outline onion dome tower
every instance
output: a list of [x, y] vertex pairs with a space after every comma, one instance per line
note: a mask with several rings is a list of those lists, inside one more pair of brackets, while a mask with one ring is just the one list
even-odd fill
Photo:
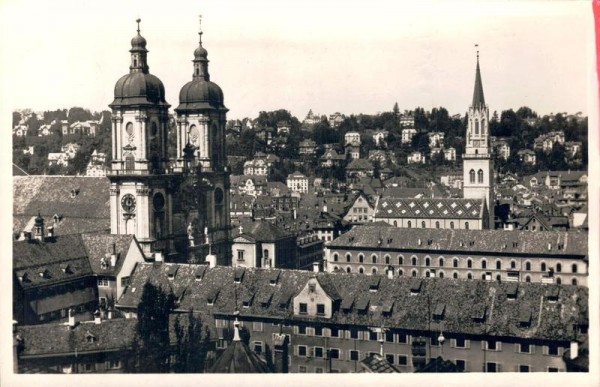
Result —
[[195, 259], [202, 261], [208, 255], [216, 256], [216, 263], [222, 265], [230, 265], [231, 255], [229, 201], [229, 172], [226, 159], [225, 136], [226, 114], [228, 110], [225, 106], [223, 92], [217, 84], [211, 81], [208, 69], [207, 51], [202, 44], [202, 30], [200, 25], [199, 36], [199, 45], [194, 51], [192, 80], [182, 87], [179, 94], [179, 105], [175, 110], [177, 118], [177, 156], [175, 170], [195, 180], [193, 186], [197, 188], [194, 192], [197, 212], [190, 219], [190, 224], [194, 225], [190, 239], [202, 241], [201, 246], [195, 245]]
[[172, 206], [171, 189], [173, 176], [168, 174], [168, 154], [167, 149], [168, 127], [168, 110], [170, 106], [165, 99], [165, 88], [160, 79], [149, 73], [147, 58], [146, 39], [140, 35], [140, 19], [137, 19], [137, 33], [131, 41], [129, 73], [120, 78], [115, 85], [113, 102], [109, 105], [112, 110], [112, 164], [108, 176], [111, 182], [110, 200], [111, 212], [111, 234], [135, 234], [145, 253], [149, 254], [155, 250], [169, 250], [168, 238], [172, 232], [171, 210]]
[[469, 108], [465, 150], [463, 157], [463, 197], [470, 199], [485, 199], [489, 217], [483, 221], [488, 223], [484, 224], [484, 228], [494, 228], [494, 215], [493, 184], [494, 172], [493, 161], [491, 157], [489, 123], [489, 107], [485, 103], [483, 88], [482, 84], [479, 60], [479, 51], [477, 51], [477, 58], [475, 82], [472, 104]]

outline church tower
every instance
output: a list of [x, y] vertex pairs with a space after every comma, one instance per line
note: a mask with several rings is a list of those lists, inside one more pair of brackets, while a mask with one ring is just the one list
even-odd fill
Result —
[[165, 90], [162, 82], [155, 76], [150, 74], [147, 58], [146, 40], [140, 35], [139, 18], [137, 33], [131, 41], [129, 73], [118, 79], [114, 89], [114, 101], [109, 105], [112, 110], [112, 163], [108, 176], [111, 183], [110, 192], [111, 234], [135, 234], [145, 253], [149, 254], [156, 250], [169, 250], [169, 239], [172, 233], [172, 206], [173, 176], [168, 174], [167, 136], [168, 132], [168, 110], [170, 106], [165, 100]]
[[188, 230], [189, 238], [196, 245], [197, 255], [201, 257], [210, 254], [216, 256], [216, 263], [220, 265], [229, 265], [231, 261], [230, 223], [229, 208], [229, 170], [227, 166], [225, 139], [226, 114], [228, 110], [224, 105], [224, 97], [221, 88], [215, 83], [210, 81], [208, 66], [207, 51], [202, 45], [202, 32], [200, 28], [199, 37], [199, 45], [194, 52], [192, 80], [181, 88], [179, 96], [179, 105], [175, 110], [177, 117], [177, 148], [175, 170], [183, 173], [194, 180], [197, 212], [189, 222]]
[[493, 174], [494, 170], [491, 155], [489, 125], [489, 109], [485, 102], [480, 70], [479, 59], [479, 52], [477, 52], [477, 59], [475, 85], [472, 104], [469, 108], [465, 152], [463, 156], [463, 197], [469, 199], [485, 199], [489, 217], [483, 221], [488, 222], [487, 227], [484, 223], [485, 228], [494, 228]]

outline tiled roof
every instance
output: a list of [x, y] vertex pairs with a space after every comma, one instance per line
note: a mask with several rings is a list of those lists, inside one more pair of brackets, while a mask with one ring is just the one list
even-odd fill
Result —
[[[234, 268], [221, 266], [207, 269], [202, 280], [196, 281], [194, 275], [195, 265], [181, 265], [174, 280], [167, 279], [168, 266], [173, 264], [155, 264], [143, 263], [137, 265], [131, 279], [131, 283], [117, 303], [119, 307], [136, 308], [141, 298], [141, 291], [146, 281], [163, 284], [163, 288], [187, 287], [179, 306], [181, 312], [192, 309], [200, 313], [233, 316], [235, 311], [239, 311], [240, 319], [262, 317], [277, 319], [289, 319], [293, 314], [293, 304], [286, 298], [298, 295], [311, 277], [315, 276], [321, 284], [326, 283], [338, 293], [343, 295], [342, 305], [350, 308], [345, 311], [335, 306], [331, 319], [307, 317], [321, 322], [340, 325], [377, 326], [395, 327], [410, 330], [439, 330], [441, 322], [431, 321], [428, 300], [434, 305], [444, 304], [443, 330], [445, 334], [486, 334], [492, 336], [501, 336], [568, 341], [574, 339], [573, 324], [587, 324], [587, 288], [561, 284], [557, 302], [548, 302], [544, 297], [547, 286], [539, 283], [520, 283], [516, 300], [507, 300], [505, 290], [511, 283], [445, 279], [439, 278], [423, 279], [420, 291], [411, 295], [412, 278], [400, 277], [390, 279], [382, 275], [377, 292], [369, 292], [369, 283], [362, 274], [330, 273], [280, 269], [277, 283], [272, 285], [270, 279], [276, 270], [252, 268], [246, 269], [241, 283], [234, 283]], [[241, 297], [245, 294], [254, 294], [256, 299], [261, 299], [264, 293], [274, 294], [270, 304], [254, 302], [243, 308]], [[524, 304], [531, 312], [531, 326], [520, 326], [519, 321], [520, 308]], [[472, 319], [482, 305], [487, 310], [484, 321]], [[382, 314], [381, 309], [391, 300], [395, 301], [390, 314]], [[207, 296], [219, 292], [211, 305], [207, 305]], [[356, 300], [353, 306], [346, 300]], [[364, 307], [364, 311], [358, 311], [358, 306]]]
[[[93, 233], [95, 234], [82, 234], [83, 243], [87, 251], [87, 255], [92, 269], [95, 274], [115, 274], [119, 272], [125, 258], [131, 245], [135, 240], [134, 235], [118, 235]], [[113, 243], [117, 256], [116, 265], [113, 267], [110, 266], [110, 257], [113, 251]], [[101, 263], [103, 258], [107, 265], [104, 269]]]
[[[136, 331], [137, 319], [113, 319], [105, 320], [100, 324], [96, 324], [92, 321], [82, 322], [71, 328], [65, 324], [48, 324], [28, 326], [19, 326], [16, 331], [24, 340], [24, 346], [21, 356], [36, 356], [66, 354], [116, 350], [122, 350], [130, 346]], [[87, 339], [90, 335], [94, 339]]]
[[[280, 228], [267, 221], [261, 220], [256, 220], [254, 221], [242, 221], [241, 224], [243, 228], [242, 231], [244, 235], [248, 235], [260, 242], [266, 242], [278, 240], [284, 238], [291, 236]], [[239, 228], [233, 230], [232, 237], [235, 238], [240, 235]]]
[[80, 234], [60, 236], [43, 243], [35, 241], [29, 242], [13, 242], [13, 269], [17, 277], [21, 277], [21, 287], [26, 288], [51, 284], [93, 274], [87, 257], [87, 253]]
[[484, 204], [484, 199], [462, 199], [464, 198], [448, 199], [412, 198], [401, 198], [385, 197], [379, 200], [375, 213], [376, 218], [425, 218], [478, 219], [482, 217]]
[[268, 373], [269, 371], [266, 363], [242, 341], [233, 341], [216, 360], [209, 370], [210, 373], [240, 373], [244, 374], [249, 373]]
[[374, 354], [367, 357], [361, 361], [361, 365], [369, 372], [374, 373], [399, 373], [400, 371], [396, 367], [389, 363], [386, 359], [382, 357], [378, 354]]
[[[13, 201], [14, 231], [20, 231], [30, 218], [40, 213], [45, 219], [45, 227], [54, 225], [55, 235], [104, 230], [110, 228], [109, 180], [105, 177], [46, 176], [14, 176], [13, 181]], [[53, 220], [54, 214], [61, 217], [56, 225]], [[76, 190], [76, 194], [72, 197], [72, 190]]]
[[373, 165], [371, 161], [367, 159], [355, 159], [350, 162], [350, 163], [346, 168], [346, 170], [359, 170], [372, 171], [373, 169]]
[[353, 247], [398, 250], [457, 251], [490, 253], [540, 255], [586, 255], [588, 250], [587, 234], [564, 232], [539, 232], [535, 233], [527, 231], [470, 230], [448, 229], [427, 229], [387, 227], [380, 227], [370, 223], [356, 227], [332, 241], [328, 247], [333, 248], [344, 248]]

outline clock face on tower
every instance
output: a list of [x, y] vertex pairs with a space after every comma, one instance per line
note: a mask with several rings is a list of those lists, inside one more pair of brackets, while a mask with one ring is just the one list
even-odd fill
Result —
[[121, 203], [123, 210], [130, 213], [135, 211], [136, 201], [134, 196], [130, 194], [127, 194], [122, 197]]

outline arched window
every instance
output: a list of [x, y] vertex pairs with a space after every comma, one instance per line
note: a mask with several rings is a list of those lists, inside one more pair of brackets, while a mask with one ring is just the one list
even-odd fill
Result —
[[444, 258], [441, 258], [440, 256], [439, 261], [439, 266], [442, 267], [444, 266]]
[[412, 276], [413, 277], [417, 277], [417, 271], [415, 270], [413, 270], [411, 274]]
[[483, 272], [481, 277], [483, 277], [480, 279], [485, 280], [486, 280], [486, 274], [484, 273]]
[[397, 226], [397, 221], [395, 220], [394, 219], [393, 224], [396, 228]]
[[404, 270], [400, 269], [398, 271], [398, 276], [403, 276], [403, 271]]
[[478, 119], [475, 119], [474, 123], [475, 125], [475, 134], [478, 135], [479, 133], [479, 123]]
[[453, 261], [453, 266], [454, 268], [458, 268], [459, 262], [458, 258], [454, 258]]
[[426, 222], [424, 221], [422, 221], [422, 228], [426, 228]]
[[484, 181], [484, 174], [483, 170], [479, 169], [481, 170], [478, 170], [478, 183], [483, 183]]
[[573, 263], [575, 264], [572, 264], [572, 273], [577, 273], [577, 264]]
[[339, 257], [337, 253], [334, 253], [333, 258], [334, 262], [337, 262]]
[[425, 273], [425, 277], [428, 278], [430, 278], [430, 272], [427, 270]]
[[557, 272], [561, 272], [562, 271], [562, 267], [561, 263], [557, 263], [556, 266], [556, 270]]
[[346, 257], [346, 261], [349, 262], [351, 261], [351, 254], [347, 253], [345, 257]]
[[347, 267], [346, 269], [347, 273], [351, 273], [351, 267]]
[[334, 266], [334, 271], [340, 270], [339, 269], [339, 267], [338, 266]]
[[359, 273], [362, 274], [364, 274], [364, 268], [362, 267], [359, 268]]
[[467, 261], [467, 266], [468, 268], [472, 268], [472, 259], [469, 258]]
[[450, 223], [450, 228], [453, 229], [454, 229], [454, 223], [452, 220]]
[[453, 279], [458, 279], [458, 273], [457, 272], [453, 272]]
[[559, 286], [562, 282], [562, 279], [559, 277], [556, 278], [556, 282]]
[[374, 253], [372, 256], [372, 263], [375, 264], [377, 263], [377, 257]]
[[486, 260], [482, 260], [481, 263], [481, 267], [482, 269], [486, 269], [487, 268], [487, 264]]
[[473, 278], [472, 273], [469, 272], [467, 275], [467, 279], [470, 280], [474, 279]]
[[407, 228], [411, 228], [411, 221], [408, 221], [407, 224]]
[[528, 274], [525, 278], [525, 282], [529, 283], [531, 282], [531, 278]]
[[481, 123], [481, 133], [484, 134], [485, 134], [486, 130], [485, 120], [486, 119], [482, 118]]
[[498, 274], [496, 276], [496, 281], [501, 282], [501, 276], [502, 275]]
[[375, 275], [377, 274], [377, 269], [378, 268], [374, 267], [372, 269], [372, 274]]
[[468, 230], [469, 228], [469, 223], [467, 222], [465, 222], [465, 229]]
[[528, 260], [525, 265], [525, 269], [526, 271], [530, 271], [531, 269], [531, 264]]
[[472, 168], [469, 173], [469, 177], [470, 183], [475, 183], [475, 172]]
[[403, 265], [403, 262], [404, 258], [401, 254], [399, 257], [398, 255], [398, 263], [399, 265]]
[[388, 266], [390, 263], [390, 257], [391, 256], [387, 255], [385, 257], [385, 262]]
[[411, 262], [412, 266], [417, 266], [417, 258], [413, 256], [411, 259]]
[[546, 268], [546, 264], [547, 263], [543, 262], [541, 264], [541, 271], [544, 272], [546, 271], [547, 267]]
[[363, 263], [364, 259], [364, 258], [363, 254], [359, 254], [358, 259], [359, 257], [359, 263]]
[[269, 250], [265, 249], [264, 249], [263, 253], [263, 257], [267, 259], [269, 258]]
[[577, 286], [578, 283], [576, 278], [573, 278], [572, 281], [572, 285]]
[[501, 266], [502, 264], [500, 260], [496, 261], [496, 268], [497, 270], [501, 270]]
[[512, 259], [510, 265], [511, 269], [515, 269], [516, 267], [516, 262], [513, 260]]
[[435, 224], [437, 229], [441, 228], [440, 227], [440, 222], [438, 221], [437, 220]]
[[439, 273], [439, 278], [444, 278], [444, 273], [442, 272]]
[[427, 257], [425, 259], [425, 266], [430, 266], [430, 259], [431, 258]]

